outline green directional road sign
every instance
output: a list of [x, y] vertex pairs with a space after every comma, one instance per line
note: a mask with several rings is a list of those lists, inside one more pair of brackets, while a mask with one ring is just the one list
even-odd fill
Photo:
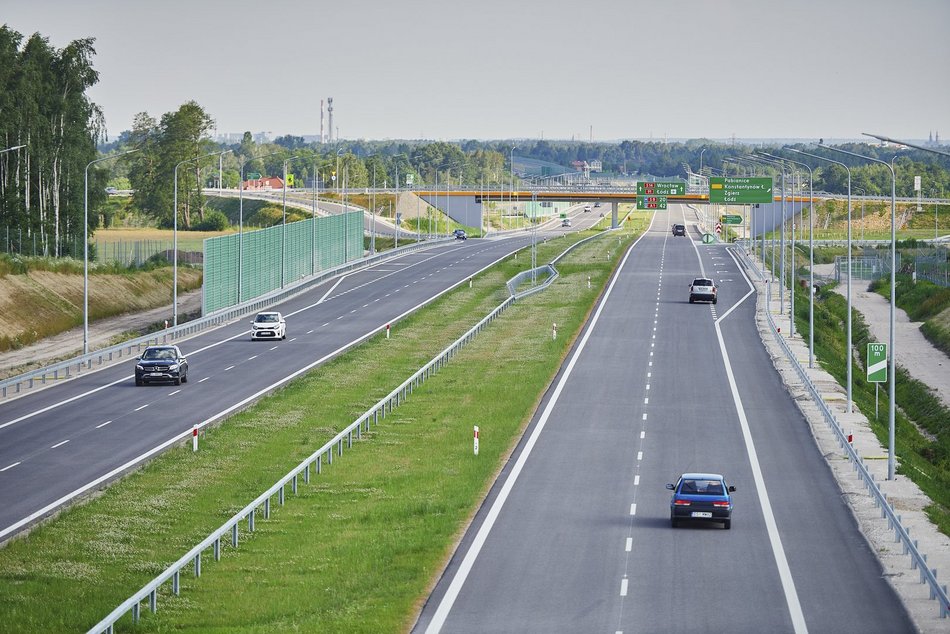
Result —
[[665, 210], [668, 208], [667, 197], [663, 196], [637, 196], [637, 210]]
[[887, 381], [887, 366], [888, 362], [887, 351], [887, 344], [883, 343], [867, 343], [867, 361], [866, 365], [867, 371], [867, 382], [883, 383]]
[[685, 195], [686, 186], [684, 182], [672, 181], [662, 181], [648, 182], [637, 182], [637, 196], [660, 196]]
[[723, 224], [742, 224], [742, 217], [739, 215], [734, 215], [730, 214], [728, 215], [724, 215], [719, 218]]
[[774, 202], [773, 188], [772, 178], [728, 177], [710, 177], [709, 182], [709, 203], [728, 203], [745, 204]]

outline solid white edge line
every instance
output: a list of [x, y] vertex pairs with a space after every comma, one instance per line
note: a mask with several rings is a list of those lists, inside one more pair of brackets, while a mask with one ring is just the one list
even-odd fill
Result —
[[[795, 585], [779, 534], [749, 426], [727, 351], [720, 325], [721, 317], [714, 324], [728, 382], [731, 390], [756, 487], [757, 496], [761, 505], [771, 547], [780, 578], [795, 634], [804, 634], [808, 631]], [[751, 287], [750, 293], [754, 291], [754, 287], [746, 276], [746, 283]]]
[[426, 634], [439, 634], [457, 597], [509, 495], [549, 418], [553, 409], [593, 331], [620, 275], [636, 245], [649, 233], [656, 218], [655, 213], [649, 226], [627, 251], [611, 281], [590, 323], [569, 361], [548, 402], [516, 462], [501, 488], [472, 542], [426, 629]]

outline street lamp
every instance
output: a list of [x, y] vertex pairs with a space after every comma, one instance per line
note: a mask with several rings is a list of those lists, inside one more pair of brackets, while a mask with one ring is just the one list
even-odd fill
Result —
[[[775, 167], [779, 167], [782, 173], [781, 194], [781, 199], [782, 218], [780, 234], [780, 246], [781, 250], [780, 255], [780, 313], [784, 313], [785, 262], [785, 238], [786, 204], [785, 200], [786, 196], [786, 170], [783, 162], [756, 155], [753, 158], [759, 161]], [[772, 269], [774, 278], [774, 222], [773, 225], [772, 254]]]
[[247, 163], [255, 160], [259, 160], [279, 153], [281, 152], [272, 152], [258, 157], [245, 157], [241, 163], [240, 170], [239, 199], [239, 244], [238, 265], [237, 288], [237, 303], [240, 304], [242, 299], [242, 284], [243, 262], [243, 194], [245, 179], [245, 168]]
[[[790, 311], [789, 315], [790, 327], [790, 336], [794, 338], [795, 330], [795, 288], [797, 284], [797, 271], [795, 257], [795, 221], [794, 198], [794, 185], [796, 178], [792, 178], [791, 189], [792, 187], [791, 206], [791, 244], [790, 255], [791, 259], [789, 289], [790, 287]], [[781, 162], [784, 170], [784, 165], [786, 161], [796, 163], [788, 159], [765, 152], [759, 152], [763, 155]], [[798, 172], [793, 172], [793, 176], [797, 177]], [[784, 263], [782, 267], [784, 283]], [[784, 254], [784, 245], [783, 247], [783, 256]]]
[[177, 326], [178, 319], [177, 283], [178, 263], [177, 219], [178, 214], [177, 177], [179, 167], [184, 164], [201, 160], [201, 159], [231, 152], [233, 151], [229, 149], [222, 152], [215, 152], [185, 160], [177, 163], [174, 169], [174, 193], [173, 216], [173, 322], [173, 326]]
[[[90, 167], [94, 164], [113, 159], [140, 151], [139, 149], [135, 149], [126, 152], [94, 160], [88, 163], [85, 169], [84, 178], [84, 271], [83, 298], [83, 355], [88, 354], [88, 250], [88, 172]], [[27, 146], [22, 145], [0, 151], [0, 153], [18, 149]]]
[[287, 175], [287, 167], [290, 162], [302, 158], [308, 158], [304, 156], [298, 155], [285, 159], [283, 162], [282, 202], [282, 220], [281, 243], [281, 261], [280, 286], [283, 290], [285, 283], [285, 259], [286, 211]]
[[[20, 149], [26, 147], [26, 146], [27, 145], [24, 144], [16, 146], [0, 150], [0, 154]], [[112, 157], [107, 157], [110, 158], [114, 158]]]
[[512, 146], [509, 153], [510, 155], [510, 165], [511, 183], [509, 193], [509, 207], [511, 207], [513, 198], [513, 189], [514, 175], [513, 152], [518, 146]]
[[[814, 300], [815, 296], [814, 283], [814, 244], [813, 240], [814, 224], [814, 219], [813, 172], [812, 168], [807, 163], [786, 159], [791, 162], [805, 167], [809, 173], [809, 198], [810, 202], [809, 211], [809, 368], [813, 368], [814, 350]], [[789, 147], [783, 148], [797, 153], [801, 153], [800, 151]], [[850, 339], [849, 341], [849, 351], [850, 349]]]
[[852, 385], [853, 381], [853, 356], [851, 352], [853, 344], [852, 333], [852, 216], [851, 190], [852, 172], [848, 166], [844, 163], [815, 154], [797, 150], [792, 150], [798, 153], [819, 160], [824, 161], [838, 165], [845, 169], [848, 175], [848, 186], [847, 209], [848, 216], [847, 227], [847, 287], [846, 291], [847, 301], [847, 323], [846, 327], [847, 333], [847, 412], [853, 413]]
[[700, 165], [699, 172], [700, 176], [702, 176], [703, 168], [703, 154], [708, 149], [704, 146], [701, 150], [700, 155]]
[[[896, 373], [895, 327], [896, 283], [896, 175], [893, 165], [881, 160], [859, 154], [838, 148], [822, 145], [825, 149], [884, 165], [890, 170], [892, 178], [891, 213], [891, 269], [890, 286], [889, 363], [889, 429], [888, 480], [893, 480], [895, 465], [894, 459], [895, 423]], [[852, 352], [849, 348], [847, 352], [850, 359]]]

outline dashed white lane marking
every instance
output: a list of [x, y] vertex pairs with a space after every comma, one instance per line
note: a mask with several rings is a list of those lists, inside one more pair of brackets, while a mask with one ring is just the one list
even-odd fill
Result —
[[635, 517], [636, 513], [636, 509], [637, 505], [636, 503], [632, 503], [630, 507], [630, 515]]
[[236, 366], [232, 365], [224, 369], [224, 371], [229, 371], [229, 370], [234, 368]]
[[253, 355], [247, 359], [248, 361], [256, 359], [259, 356], [257, 355]]
[[632, 537], [628, 537], [626, 538], [625, 551], [627, 552], [631, 552], [632, 550]]
[[97, 429], [101, 428], [113, 422], [112, 420], [108, 420], [103, 423], [94, 427]]
[[362, 305], [362, 308], [366, 308], [370, 305], [369, 303]]
[[353, 314], [357, 312], [357, 309], [354, 309], [350, 311], [350, 314]]
[[321, 328], [324, 327], [329, 326], [330, 324], [330, 322], [325, 322], [327, 323], [322, 324]]
[[276, 345], [268, 349], [270, 350], [273, 351], [271, 350], [275, 350], [279, 347]]
[[288, 343], [295, 341], [296, 341], [297, 338], [295, 337], [290, 339], [289, 338]]
[[149, 404], [145, 404], [135, 409], [136, 412], [148, 407]]
[[643, 457], [643, 453], [642, 451], [638, 451], [637, 457], [637, 461], [642, 461]]
[[650, 388], [650, 384], [646, 384], [646, 390], [649, 390]]
[[649, 403], [649, 399], [650, 398], [646, 397], [644, 399], [644, 404], [648, 404]]
[[68, 439], [63, 441], [62, 441], [52, 446], [51, 445], [51, 449], [54, 449], [59, 447], [71, 441]]
[[168, 394], [168, 396], [172, 396], [182, 391], [179, 388], [178, 390], [174, 390], [174, 391]]
[[344, 318], [344, 315], [341, 315], [337, 317], [336, 320], [340, 320]]
[[209, 379], [211, 377], [206, 377], [201, 379], [197, 382], [199, 383], [203, 382]]
[[647, 413], [643, 413], [642, 416], [642, 420], [647, 420]]
[[621, 584], [620, 596], [625, 596], [627, 595], [628, 583], [628, 578], [623, 578]]
[[14, 463], [13, 463], [1, 469], [0, 468], [0, 472], [4, 472], [22, 463], [19, 461]]
[[651, 378], [652, 374], [652, 372], [648, 372], [647, 378]]
[[306, 332], [308, 333], [305, 334], [311, 334], [315, 331], [312, 329]]
[[639, 475], [635, 475], [634, 480], [634, 486], [638, 486], [640, 481], [640, 477]]
[[644, 439], [645, 437], [645, 431], [641, 431], [640, 435], [640, 439]]

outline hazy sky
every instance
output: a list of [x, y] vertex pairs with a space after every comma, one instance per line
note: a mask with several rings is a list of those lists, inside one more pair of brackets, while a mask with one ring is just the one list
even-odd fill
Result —
[[607, 140], [630, 138], [851, 138], [868, 131], [898, 138], [925, 139], [932, 130], [950, 141], [950, 0], [518, 0], [401, 0], [288, 1], [284, 0], [0, 0], [0, 20], [26, 37], [38, 31], [59, 49], [75, 38], [94, 37], [100, 81], [89, 94], [104, 110], [110, 137], [130, 127], [135, 113], [145, 111], [157, 118], [193, 98], [215, 119], [218, 132], [268, 131], [272, 134], [318, 134], [320, 98], [333, 96], [335, 125], [344, 139], [423, 138], [433, 139], [572, 138]]

